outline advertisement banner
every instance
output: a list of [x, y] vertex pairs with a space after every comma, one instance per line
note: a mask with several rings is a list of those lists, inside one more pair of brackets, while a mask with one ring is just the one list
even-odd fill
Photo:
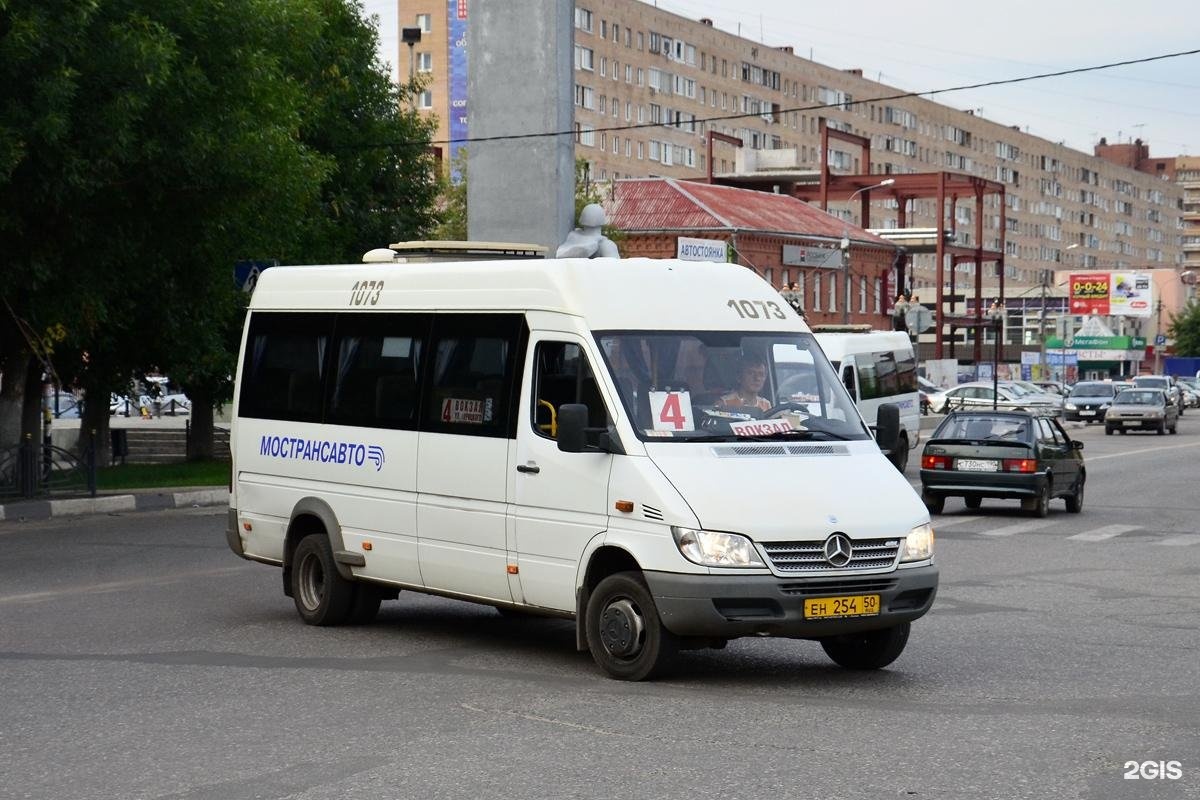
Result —
[[1113, 272], [1111, 276], [1110, 315], [1150, 317], [1152, 308], [1152, 277], [1150, 273], [1142, 272]]
[[[449, 145], [449, 164], [454, 164], [459, 151], [465, 144], [468, 133], [468, 99], [467, 95], [468, 77], [468, 4], [467, 0], [447, 0], [448, 59], [449, 63], [449, 133], [451, 141]], [[456, 182], [462, 177], [455, 172], [451, 175]]]
[[1101, 315], [1143, 317], [1151, 316], [1153, 304], [1153, 282], [1149, 272], [1089, 272], [1085, 273], [1071, 273], [1069, 277], [1070, 311], [1072, 315], [1088, 315], [1094, 313]]
[[1087, 315], [1093, 312], [1105, 315], [1109, 314], [1110, 280], [1110, 274], [1106, 272], [1093, 272], [1091, 273], [1071, 273], [1069, 277], [1070, 297], [1070, 310], [1073, 315]]

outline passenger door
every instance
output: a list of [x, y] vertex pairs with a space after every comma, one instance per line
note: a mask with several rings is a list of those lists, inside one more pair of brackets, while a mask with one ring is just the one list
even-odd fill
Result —
[[1055, 491], [1059, 491], [1074, 484], [1075, 479], [1074, 468], [1068, 457], [1067, 444], [1064, 437], [1058, 434], [1049, 420], [1045, 418], [1037, 418], [1040, 458], [1053, 473]]
[[434, 320], [417, 458], [417, 522], [419, 563], [424, 586], [485, 599], [511, 600], [507, 570], [507, 480], [511, 442], [516, 429], [515, 400], [525, 338], [522, 314], [437, 314]]
[[519, 567], [513, 583], [514, 600], [542, 607], [568, 611], [575, 610], [576, 577], [580, 558], [589, 540], [607, 528], [608, 485], [613, 456], [603, 452], [561, 453], [556, 442], [558, 408], [567, 403], [585, 403], [589, 408], [589, 427], [605, 428], [610, 418], [582, 338], [560, 333], [532, 336], [522, 386], [515, 452], [509, 472], [512, 530], [510, 559]]

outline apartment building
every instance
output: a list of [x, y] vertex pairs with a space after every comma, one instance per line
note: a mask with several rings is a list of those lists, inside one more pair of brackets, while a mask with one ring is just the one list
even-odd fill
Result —
[[1182, 156], [1175, 159], [1176, 180], [1182, 192], [1182, 216], [1183, 222], [1182, 237], [1183, 265], [1186, 270], [1200, 271], [1200, 157], [1186, 157]]
[[[872, 142], [871, 170], [884, 175], [954, 170], [1005, 184], [1003, 214], [998, 195], [986, 198], [980, 210], [969, 197], [954, 207], [959, 245], [974, 246], [975, 214], [983, 214], [983, 248], [999, 250], [1003, 223], [1006, 283], [1015, 289], [1038, 284], [1045, 269], [1181, 268], [1185, 244], [1184, 188], [1177, 182], [1022, 132], [1021, 128], [923, 98], [877, 99], [904, 93], [853, 70], [840, 70], [803, 58], [803, 47], [771, 47], [714, 27], [710, 20], [685, 18], [636, 0], [576, 0], [574, 53], [576, 153], [588, 162], [593, 180], [652, 176], [699, 179], [709, 174], [732, 175], [755, 161], [816, 173], [825, 163], [834, 172], [857, 174], [863, 167], [854, 149], [835, 144], [820, 153], [819, 124], [868, 138]], [[439, 139], [456, 138], [466, 117], [465, 76], [455, 74], [468, 23], [466, 0], [399, 0], [401, 26], [420, 25], [424, 32], [416, 53], [417, 73], [428, 81], [419, 105], [439, 118]], [[912, 256], [911, 283], [915, 289], [933, 285], [937, 275], [932, 254]], [[907, 227], [934, 227], [934, 200], [908, 200]], [[871, 215], [872, 228], [895, 227], [895, 201], [877, 200]], [[742, 149], [719, 140], [708, 157], [709, 130], [742, 140]], [[857, 225], [857, 209], [834, 205], [827, 210]], [[1195, 258], [1200, 258], [1199, 232], [1185, 236]], [[973, 275], [973, 264], [959, 264], [957, 269]]]

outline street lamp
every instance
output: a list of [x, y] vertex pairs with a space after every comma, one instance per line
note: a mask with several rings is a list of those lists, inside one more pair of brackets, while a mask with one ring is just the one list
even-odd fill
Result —
[[410, 68], [409, 79], [410, 85], [413, 80], [415, 75], [415, 58], [414, 49], [415, 45], [421, 41], [422, 35], [422, 29], [419, 27], [403, 27], [401, 33], [401, 41], [408, 46], [410, 58]]
[[[1040, 348], [1039, 363], [1040, 369], [1044, 371], [1046, 380], [1050, 373], [1047, 362], [1046, 345], [1046, 313], [1047, 291], [1051, 270], [1042, 270], [1041, 305], [1039, 317]], [[1068, 245], [1065, 249], [1068, 251], [1079, 247], [1078, 243]], [[1065, 364], [1063, 364], [1063, 373], [1065, 385]]]
[[995, 336], [993, 354], [993, 410], [998, 410], [998, 366], [1000, 343], [1000, 338], [1003, 328], [1004, 312], [998, 301], [994, 301], [987, 314], [989, 325], [993, 328]]
[[[844, 231], [840, 246], [842, 253], [842, 266], [845, 272], [845, 284], [843, 322], [849, 324], [852, 287], [852, 279], [849, 254], [850, 243], [848, 235], [848, 231]], [[875, 189], [895, 184], [895, 179], [889, 178], [874, 185], [863, 187], [853, 192], [847, 200], [847, 204], [860, 194]]]

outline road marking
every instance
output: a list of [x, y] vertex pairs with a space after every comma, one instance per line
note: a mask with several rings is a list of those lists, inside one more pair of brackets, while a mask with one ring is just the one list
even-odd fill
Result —
[[1180, 534], [1161, 540], [1158, 544], [1166, 546], [1184, 546], [1200, 544], [1200, 534]]
[[978, 532], [982, 535], [997, 537], [1009, 536], [1020, 533], [1030, 532], [1058, 524], [1058, 520], [1038, 520], [1014, 524], [999, 528]]
[[0, 596], [0, 604], [36, 602], [77, 595], [106, 593], [143, 587], [168, 585], [180, 581], [206, 577], [218, 577], [235, 574], [241, 571], [240, 567], [228, 567], [205, 570], [177, 573], [161, 576], [76, 586], [70, 587], [60, 590], [46, 591]]
[[1084, 460], [1087, 462], [1128, 456], [1147, 453], [1157, 453], [1166, 450], [1187, 448], [1194, 447], [1200, 447], [1200, 441], [1187, 444], [1147, 448], [1106, 455], [1096, 456], [1089, 456]]
[[951, 527], [977, 521], [983, 518], [982, 516], [958, 516], [954, 517], [939, 517], [936, 521], [931, 523], [936, 531], [937, 529]]
[[1094, 542], [1106, 540], [1140, 528], [1140, 526], [1122, 525], [1116, 524], [1102, 527], [1067, 537], [1066, 538], [1079, 541]]

